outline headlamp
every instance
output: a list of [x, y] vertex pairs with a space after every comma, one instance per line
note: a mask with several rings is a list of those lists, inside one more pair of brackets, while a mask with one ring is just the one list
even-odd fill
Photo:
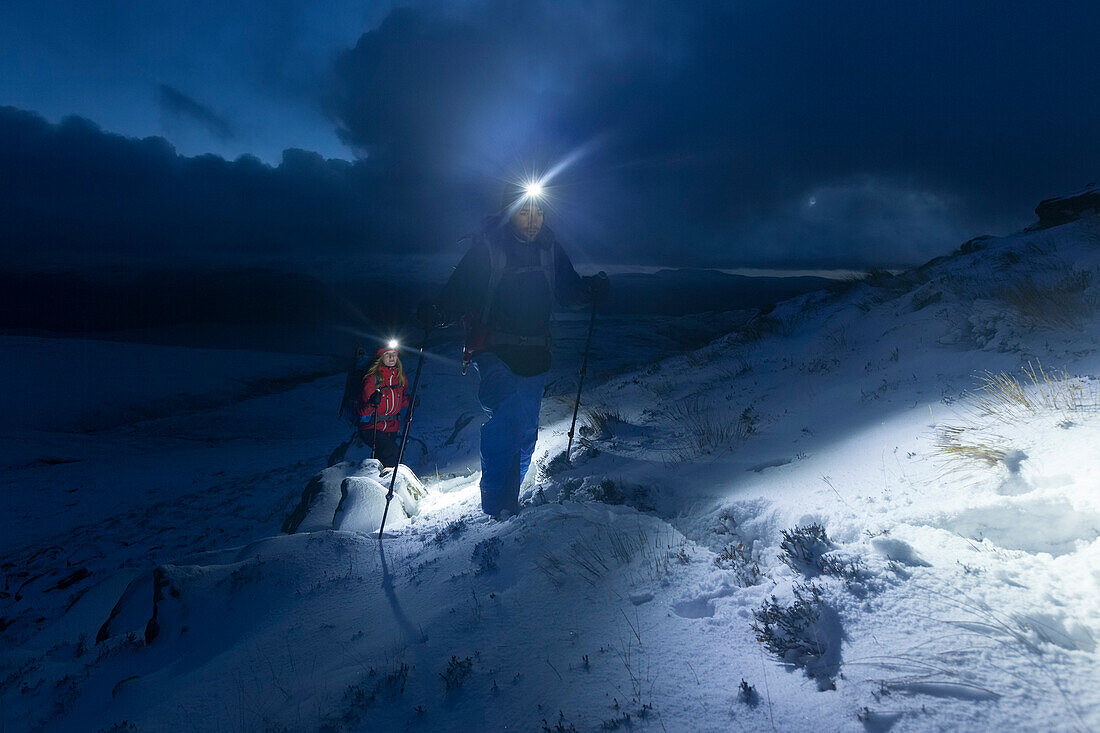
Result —
[[525, 198], [538, 200], [544, 193], [544, 188], [541, 182], [532, 182], [527, 184], [524, 187]]

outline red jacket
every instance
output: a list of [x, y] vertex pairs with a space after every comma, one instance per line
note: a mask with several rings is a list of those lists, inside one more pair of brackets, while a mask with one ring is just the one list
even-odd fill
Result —
[[[399, 430], [399, 422], [397, 417], [401, 410], [409, 406], [409, 397], [406, 386], [401, 383], [397, 367], [388, 367], [381, 365], [378, 374], [379, 378], [376, 383], [375, 375], [369, 375], [364, 379], [360, 403], [361, 426], [368, 429], [371, 425], [369, 418], [374, 414], [374, 429], [393, 434]], [[369, 402], [369, 397], [380, 389], [383, 397], [377, 407]]]

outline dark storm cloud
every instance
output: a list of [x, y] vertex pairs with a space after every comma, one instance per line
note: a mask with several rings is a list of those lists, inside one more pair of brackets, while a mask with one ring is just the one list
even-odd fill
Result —
[[0, 107], [0, 234], [0, 244], [9, 262], [29, 255], [59, 261], [92, 257], [113, 261], [122, 255], [157, 260], [186, 257], [189, 261], [343, 253], [382, 240], [407, 248], [411, 238], [423, 239], [415, 222], [404, 222], [398, 231], [380, 214], [394, 207], [374, 176], [362, 167], [299, 150], [286, 150], [281, 164], [274, 168], [246, 155], [233, 162], [214, 156], [182, 157], [163, 138], [132, 139], [104, 132], [87, 120], [71, 117], [54, 126], [34, 113]]
[[222, 140], [227, 140], [235, 137], [235, 132], [229, 120], [171, 86], [161, 83], [158, 87], [158, 100], [163, 110], [175, 117], [185, 119], [199, 123], [216, 137]]
[[[932, 256], [987, 228], [1004, 232], [1027, 222], [1037, 199], [1080, 186], [1098, 175], [1100, 140], [1092, 131], [1100, 116], [1094, 39], [1100, 36], [1100, 7], [1084, 2], [1040, 6], [1021, 2], [973, 3], [779, 2], [703, 3], [690, 12], [652, 3], [592, 3], [486, 0], [449, 12], [396, 11], [337, 62], [328, 108], [344, 140], [442, 200], [457, 201], [485, 175], [504, 176], [521, 164], [542, 163], [596, 138], [603, 142], [595, 154], [562, 176], [563, 227], [601, 243], [594, 257], [662, 262], [901, 264]], [[814, 210], [801, 208], [818, 192]]]
[[[255, 87], [302, 105], [321, 104], [341, 139], [362, 157], [350, 165], [291, 150], [276, 168], [253, 159], [183, 158], [159, 138], [137, 140], [106, 134], [78, 118], [56, 126], [10, 108], [0, 115], [3, 181], [5, 242], [84, 249], [203, 251], [455, 252], [455, 242], [498, 202], [502, 180], [584, 151], [556, 180], [550, 221], [580, 261], [678, 265], [900, 265], [936, 256], [978, 233], [1003, 233], [1028, 222], [1038, 199], [1070, 191], [1100, 176], [1100, 84], [1095, 73], [1100, 6], [1090, 2], [881, 3], [868, 0], [659, 3], [649, 0], [467, 0], [461, 3], [414, 0], [413, 8], [392, 11], [326, 67], [320, 59], [338, 44], [324, 8], [281, 0], [255, 18], [257, 3], [232, 8], [217, 27], [243, 28], [240, 43], [226, 43], [205, 31], [221, 6], [146, 6], [137, 16], [116, 2], [78, 21], [117, 40], [118, 65], [131, 55], [195, 59], [200, 79], [219, 79], [233, 68], [251, 83], [229, 90], [187, 82], [208, 105], [165, 92], [161, 101], [178, 114], [225, 132], [216, 109], [232, 109], [242, 141], [266, 108], [246, 96]], [[114, 63], [98, 44], [85, 55], [102, 60], [104, 78]], [[335, 19], [345, 28], [362, 12], [348, 7]]]

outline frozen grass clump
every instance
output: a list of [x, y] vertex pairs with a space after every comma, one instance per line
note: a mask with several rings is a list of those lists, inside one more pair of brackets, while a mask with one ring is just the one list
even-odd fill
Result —
[[818, 658], [824, 654], [824, 648], [814, 628], [820, 618], [824, 602], [820, 588], [812, 583], [804, 585], [796, 585], [794, 589], [795, 601], [790, 605], [782, 605], [774, 595], [765, 600], [761, 608], [753, 611], [754, 621], [752, 628], [757, 633], [757, 639], [772, 653], [797, 666], [803, 666], [805, 660]]
[[1044, 415], [1060, 417], [1060, 427], [1073, 426], [1075, 414], [1096, 410], [1099, 404], [1094, 386], [1088, 379], [1071, 375], [1064, 371], [1048, 371], [1039, 363], [1029, 363], [1021, 369], [1021, 376], [1005, 372], [987, 372], [979, 377], [980, 387], [966, 396], [976, 412], [968, 423], [963, 425], [943, 425], [938, 427], [935, 447], [941, 455], [951, 460], [982, 463], [989, 466], [1003, 464], [1012, 472], [1016, 472], [1022, 454], [1008, 445], [1005, 439], [989, 429], [997, 423], [1013, 425]]
[[714, 559], [715, 565], [722, 569], [732, 571], [741, 587], [748, 587], [756, 584], [761, 580], [762, 574], [758, 563], [752, 556], [750, 552], [742, 542], [728, 544]]
[[995, 444], [993, 441], [968, 436], [969, 428], [956, 426], [942, 426], [938, 432], [935, 447], [942, 455], [953, 460], [981, 462], [991, 466], [999, 463], [1004, 460], [1008, 453], [1009, 448]]
[[822, 525], [817, 522], [804, 526], [797, 526], [790, 530], [784, 530], [780, 547], [784, 552], [778, 557], [782, 562], [801, 574], [812, 577], [821, 573], [822, 556], [832, 548], [833, 544]]
[[698, 398], [677, 403], [668, 411], [668, 418], [674, 427], [677, 439], [672, 449], [668, 463], [674, 465], [732, 448], [735, 443], [746, 439], [758, 430], [760, 417], [751, 405], [743, 409], [739, 414], [727, 409], [715, 407], [705, 399]]
[[839, 666], [841, 641], [843, 637], [836, 612], [827, 603], [820, 587], [812, 583], [794, 585], [794, 601], [789, 605], [781, 604], [775, 595], [765, 600], [761, 608], [753, 610], [754, 621], [752, 628], [758, 640], [771, 652], [787, 663], [803, 669], [809, 677], [817, 679], [820, 689], [835, 689], [832, 678]]
[[608, 437], [613, 435], [613, 426], [615, 422], [622, 423], [623, 419], [617, 411], [599, 407], [585, 410], [584, 422], [580, 428], [581, 435], [592, 438], [601, 437]]
[[498, 563], [500, 556], [502, 542], [500, 538], [496, 537], [491, 537], [477, 543], [474, 548], [471, 556], [471, 560], [474, 564], [476, 568], [476, 573], [481, 574], [491, 573], [499, 569]]
[[1019, 418], [1023, 414], [1038, 414], [1042, 412], [1074, 412], [1096, 409], [1097, 403], [1095, 391], [1085, 379], [1069, 375], [1066, 371], [1046, 371], [1038, 361], [1034, 366], [1030, 361], [1022, 369], [1023, 379], [1005, 372], [999, 373], [986, 372], [980, 379], [981, 385], [977, 391], [971, 395], [973, 403], [983, 415], [1009, 421]]
[[446, 691], [454, 691], [460, 689], [472, 670], [473, 660], [470, 656], [462, 660], [458, 659], [457, 656], [452, 656], [445, 670], [439, 674], [445, 685]]
[[1047, 282], [1038, 282], [1031, 278], [1026, 278], [1001, 293], [1002, 299], [1009, 303], [1031, 327], [1048, 329], [1077, 328], [1095, 312], [1097, 305], [1097, 295], [1090, 290], [1093, 273], [1066, 268], [1057, 279]]

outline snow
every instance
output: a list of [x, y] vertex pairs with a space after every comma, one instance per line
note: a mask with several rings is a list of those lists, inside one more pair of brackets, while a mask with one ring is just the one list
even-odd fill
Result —
[[[980, 243], [910, 271], [846, 283], [786, 301], [768, 313], [601, 319], [574, 454], [564, 461], [585, 319], [559, 321], [557, 358], [544, 402], [538, 451], [519, 516], [497, 523], [479, 512], [475, 377], [458, 375], [453, 341], [432, 347], [407, 462], [421, 478], [402, 472], [383, 541], [373, 535], [390, 474], [359, 453], [328, 469], [325, 460], [347, 432], [333, 417], [344, 378], [311, 357], [5, 336], [6, 369], [25, 389], [6, 397], [2, 555], [0, 706], [5, 730], [360, 730], [394, 727], [428, 730], [1087, 730], [1100, 728], [1100, 493], [1097, 483], [1100, 216]], [[95, 432], [49, 416], [25, 423], [9, 415], [42, 402], [52, 383], [76, 359], [83, 364], [82, 415], [95, 415]], [[171, 371], [189, 398], [174, 402], [132, 365], [143, 361]]]

